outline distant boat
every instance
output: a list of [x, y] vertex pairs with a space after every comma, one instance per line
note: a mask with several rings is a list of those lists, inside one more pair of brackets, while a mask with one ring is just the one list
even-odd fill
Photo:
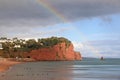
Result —
[[104, 60], [103, 55], [100, 59], [100, 60]]

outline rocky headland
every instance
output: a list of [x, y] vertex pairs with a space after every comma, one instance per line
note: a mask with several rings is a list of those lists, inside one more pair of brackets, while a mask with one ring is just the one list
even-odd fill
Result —
[[15, 58], [21, 60], [23, 60], [25, 58], [29, 58], [28, 61], [32, 60], [39, 61], [56, 61], [71, 60], [82, 60], [81, 54], [79, 52], [75, 52], [74, 50], [74, 46], [73, 46], [72, 42], [65, 38], [61, 37], [53, 37], [49, 38], [45, 38], [39, 39], [37, 41], [34, 39], [30, 39], [26, 41], [20, 39], [20, 40], [16, 38], [10, 41], [10, 40], [6, 42], [2, 43], [2, 50], [0, 50], [0, 56], [4, 58]]
[[75, 52], [74, 49], [73, 45], [71, 42], [69, 46], [66, 46], [66, 43], [64, 42], [57, 44], [52, 47], [46, 48], [41, 48], [36, 50], [32, 50], [30, 53], [30, 57], [36, 60], [43, 61], [47, 61], [45, 60], [50, 61], [52, 60], [53, 61], [68, 60], [82, 60], [81, 54], [79, 52]]

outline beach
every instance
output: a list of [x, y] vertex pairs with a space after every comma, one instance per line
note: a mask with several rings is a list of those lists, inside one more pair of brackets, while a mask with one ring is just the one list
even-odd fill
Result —
[[22, 63], [23, 62], [15, 61], [8, 59], [2, 58], [4, 59], [0, 59], [0, 72], [3, 72], [9, 69], [9, 67], [13, 66], [14, 65]]
[[[3, 80], [120, 80], [120, 73], [119, 75], [120, 69], [120, 62], [119, 64], [120, 59], [105, 59], [101, 61], [102, 60], [96, 59], [90, 59], [86, 58], [88, 59], [84, 59], [81, 61], [47, 61], [31, 62], [27, 62], [23, 64], [15, 63], [18, 65], [12, 66], [12, 68], [2, 73], [0, 73], [0, 79]], [[7, 62], [10, 63], [13, 65], [15, 64], [13, 63], [15, 62]]]

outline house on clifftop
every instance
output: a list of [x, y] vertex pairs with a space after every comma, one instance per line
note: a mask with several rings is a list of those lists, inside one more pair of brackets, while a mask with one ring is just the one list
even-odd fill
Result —
[[0, 49], [3, 49], [2, 46], [1, 42], [0, 45]]

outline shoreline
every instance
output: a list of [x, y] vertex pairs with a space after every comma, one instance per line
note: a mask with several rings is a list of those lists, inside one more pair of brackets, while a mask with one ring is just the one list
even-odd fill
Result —
[[0, 73], [4, 72], [8, 70], [9, 70], [9, 68], [17, 64], [19, 64], [24, 63], [19, 61], [14, 61], [4, 58], [5, 59], [1, 59], [0, 62]]
[[[4, 72], [10, 69], [12, 66], [17, 65], [17, 64], [26, 63], [26, 62], [39, 62], [35, 60], [30, 58], [24, 58], [22, 59], [20, 58], [20, 59], [15, 59], [15, 58], [0, 58], [0, 73]], [[42, 60], [42, 61], [46, 61], [46, 60]], [[66, 61], [66, 60], [62, 60], [62, 61]], [[68, 60], [68, 61], [72, 61], [72, 60]], [[54, 61], [54, 60], [53, 60]], [[57, 60], [56, 61], [57, 61]], [[58, 60], [59, 61], [59, 60]], [[61, 61], [61, 60], [60, 61]]]

